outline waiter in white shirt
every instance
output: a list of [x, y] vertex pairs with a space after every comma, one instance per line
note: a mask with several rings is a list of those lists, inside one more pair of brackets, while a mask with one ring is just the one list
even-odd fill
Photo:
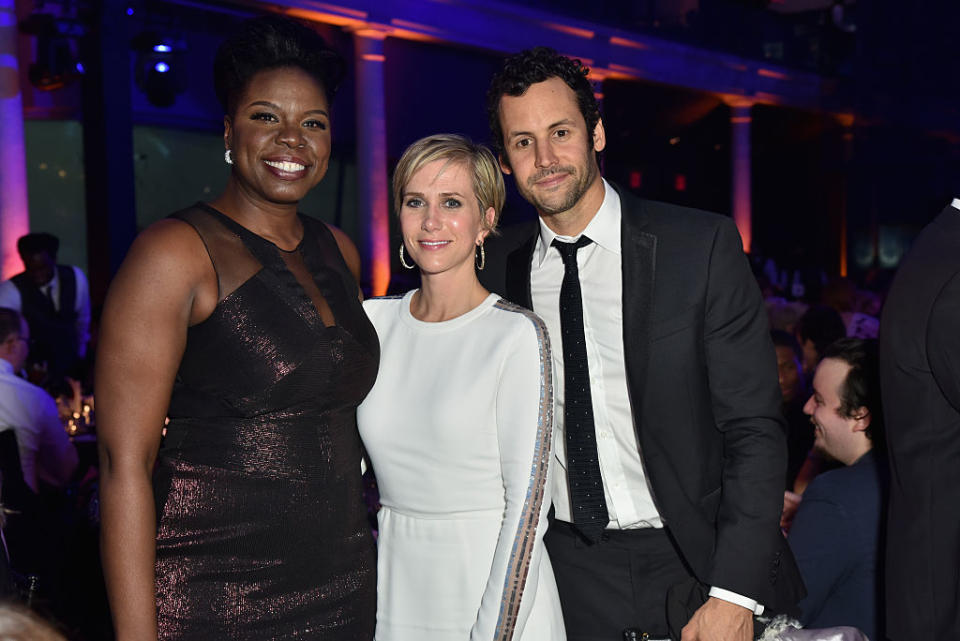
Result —
[[32, 491], [37, 492], [41, 480], [53, 487], [62, 487], [66, 485], [78, 465], [77, 451], [69, 439], [59, 418], [55, 401], [45, 390], [17, 376], [26, 359], [30, 333], [23, 318], [14, 310], [0, 307], [0, 431], [11, 430], [16, 434], [23, 480]]
[[575, 641], [671, 637], [685, 641], [747, 641], [755, 636], [754, 613], [793, 611], [803, 594], [802, 581], [779, 528], [786, 450], [775, 356], [760, 295], [731, 220], [716, 215], [638, 199], [601, 179], [596, 157], [607, 141], [585, 67], [546, 48], [536, 48], [509, 58], [488, 91], [488, 116], [503, 170], [515, 176], [517, 189], [538, 210], [539, 223], [518, 247], [488, 243], [488, 269], [480, 274], [485, 286], [539, 313], [549, 328], [557, 372], [558, 475], [554, 494], [555, 518], [546, 538], [560, 592], [568, 639]]

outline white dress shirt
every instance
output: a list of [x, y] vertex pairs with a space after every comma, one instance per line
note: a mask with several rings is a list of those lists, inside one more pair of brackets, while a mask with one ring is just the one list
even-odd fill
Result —
[[[647, 483], [639, 451], [629, 398], [623, 342], [620, 200], [616, 192], [604, 181], [606, 191], [602, 205], [583, 233], [594, 242], [577, 251], [583, 303], [583, 320], [599, 461], [610, 522], [607, 528], [624, 529], [661, 526], [662, 522]], [[540, 234], [534, 251], [531, 272], [531, 291], [534, 310], [544, 321], [551, 336], [560, 337], [559, 295], [564, 273], [564, 267], [560, 254], [551, 244], [555, 237], [564, 242], [575, 242], [578, 238], [558, 236], [540, 218]], [[554, 503], [557, 519], [572, 522], [566, 476], [566, 456], [563, 415], [564, 407], [564, 370], [562, 344], [556, 344], [552, 353], [556, 372], [555, 413], [557, 428], [557, 456], [562, 473], [555, 476]]]
[[960, 198], [954, 198], [953, 200], [952, 198], [951, 206], [956, 209], [960, 210]]
[[[664, 522], [646, 479], [630, 404], [623, 341], [622, 269], [621, 260], [621, 204], [617, 192], [604, 180], [605, 196], [600, 208], [581, 234], [591, 239], [592, 243], [578, 250], [577, 257], [583, 304], [583, 319], [599, 462], [609, 518], [608, 529], [632, 529], [663, 526]], [[531, 295], [534, 310], [544, 321], [551, 336], [560, 337], [559, 295], [564, 273], [564, 266], [559, 252], [550, 246], [555, 237], [563, 242], [575, 242], [580, 238], [556, 235], [540, 218], [540, 232], [533, 252], [531, 268]], [[554, 476], [554, 505], [556, 518], [572, 523], [566, 468], [563, 373], [563, 345], [555, 344], [553, 354], [556, 376], [555, 405], [556, 453], [559, 473]], [[713, 586], [710, 595], [738, 604], [760, 614], [763, 608], [753, 600]]]
[[[74, 271], [76, 283], [76, 292], [74, 304], [76, 315], [75, 327], [78, 350], [78, 357], [84, 358], [90, 338], [89, 331], [91, 312], [89, 288], [88, 282], [82, 270], [75, 266], [70, 266]], [[0, 306], [22, 312], [22, 301], [19, 288], [10, 280], [0, 282]], [[51, 299], [56, 310], [59, 311], [60, 299], [60, 286], [58, 270], [54, 270], [54, 278], [39, 289]]]
[[78, 464], [78, 455], [59, 418], [55, 401], [41, 388], [15, 375], [11, 363], [0, 357], [0, 430], [13, 429], [16, 435], [24, 480], [30, 488], [37, 492], [38, 479], [58, 487], [65, 485]]

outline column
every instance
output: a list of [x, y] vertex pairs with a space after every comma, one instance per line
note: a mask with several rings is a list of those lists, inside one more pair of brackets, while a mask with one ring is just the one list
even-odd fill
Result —
[[109, 281], [120, 265], [136, 233], [136, 210], [134, 183], [130, 69], [130, 39], [127, 27], [126, 1], [118, 0], [101, 0], [93, 4], [88, 34], [80, 41], [87, 70], [83, 78], [83, 134], [86, 199], [88, 262], [92, 301], [95, 306], [103, 301]]
[[742, 239], [744, 251], [749, 253], [751, 249], [752, 230], [751, 191], [751, 111], [754, 102], [748, 98], [736, 97], [726, 97], [725, 101], [731, 107], [731, 158], [732, 180], [732, 215]]
[[384, 72], [385, 59], [383, 46], [386, 32], [375, 29], [361, 29], [354, 32], [356, 78], [358, 211], [361, 251], [364, 261], [364, 272], [370, 280], [372, 296], [386, 294], [390, 279], [390, 264], [391, 260], [389, 189], [387, 177], [387, 153]]
[[[840, 240], [839, 275], [847, 278], [849, 269], [848, 258], [848, 186], [850, 178], [850, 169], [853, 153], [853, 144], [854, 136], [853, 132], [854, 118], [853, 114], [841, 114], [836, 117], [842, 127], [843, 160], [841, 194]], [[875, 242], [875, 256], [878, 255], [879, 248]]]
[[14, 0], [0, 0], [0, 278], [5, 279], [23, 270], [22, 265], [16, 250], [16, 239], [29, 232], [29, 220], [23, 110], [18, 59], [18, 23]]

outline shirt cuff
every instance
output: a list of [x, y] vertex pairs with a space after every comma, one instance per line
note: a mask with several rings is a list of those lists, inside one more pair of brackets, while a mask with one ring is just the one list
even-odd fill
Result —
[[709, 596], [714, 597], [741, 606], [749, 610], [755, 615], [761, 615], [764, 610], [764, 606], [758, 603], [754, 600], [731, 591], [716, 587], [711, 587], [709, 591]]

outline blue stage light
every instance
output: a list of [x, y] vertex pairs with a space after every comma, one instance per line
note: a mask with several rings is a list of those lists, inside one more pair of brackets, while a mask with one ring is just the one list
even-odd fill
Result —
[[166, 62], [157, 62], [154, 66], [155, 70], [160, 73], [165, 73], [169, 71], [170, 67]]
[[153, 51], [160, 53], [168, 53], [172, 51], [171, 46], [162, 43], [153, 46]]

